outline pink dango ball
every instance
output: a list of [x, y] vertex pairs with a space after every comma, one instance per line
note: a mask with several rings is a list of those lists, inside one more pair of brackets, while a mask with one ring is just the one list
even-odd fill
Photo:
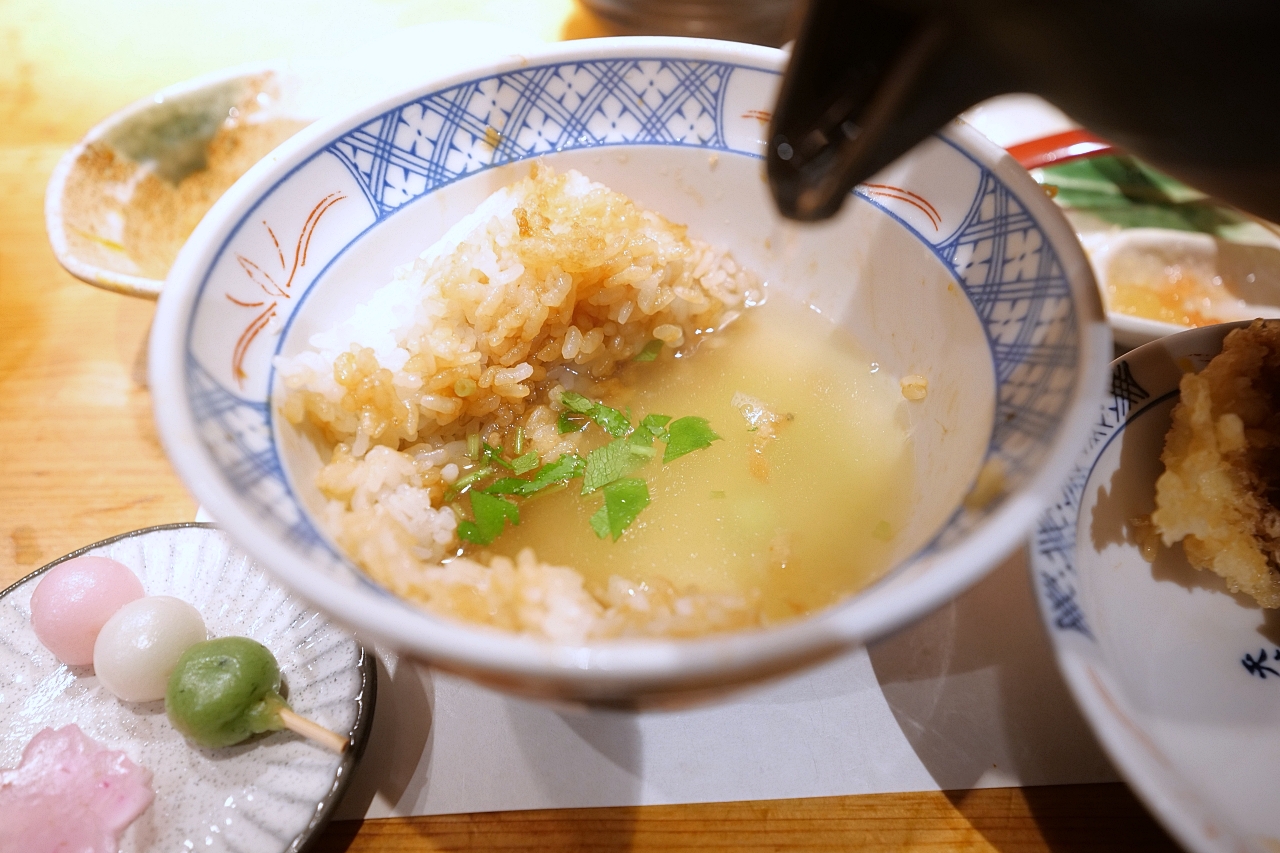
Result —
[[94, 645], [101, 628], [125, 603], [144, 597], [142, 583], [130, 569], [117, 561], [102, 557], [82, 556], [65, 561], [50, 569], [36, 586], [31, 598], [31, 623], [37, 638], [63, 663], [73, 666], [83, 666], [93, 663]]

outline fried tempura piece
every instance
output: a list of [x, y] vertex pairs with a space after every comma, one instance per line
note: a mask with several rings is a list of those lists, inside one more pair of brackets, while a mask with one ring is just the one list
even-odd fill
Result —
[[1200, 374], [1185, 374], [1180, 383], [1181, 400], [1172, 412], [1172, 425], [1161, 457], [1166, 469], [1156, 483], [1156, 510], [1151, 517], [1167, 546], [1181, 540], [1191, 565], [1212, 571], [1223, 577], [1231, 591], [1249, 594], [1264, 608], [1280, 608], [1280, 454], [1280, 321], [1255, 320], [1250, 326], [1230, 332], [1221, 351]]

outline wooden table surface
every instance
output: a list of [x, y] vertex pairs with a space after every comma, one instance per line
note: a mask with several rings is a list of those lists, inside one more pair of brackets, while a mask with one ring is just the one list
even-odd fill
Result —
[[[369, 36], [428, 21], [466, 18], [504, 23], [549, 40], [602, 34], [605, 26], [569, 0], [317, 0], [287, 3], [245, 0], [198, 4], [153, 0], [0, 0], [0, 449], [0, 513], [5, 545], [0, 551], [0, 588], [66, 552], [127, 530], [193, 518], [196, 507], [164, 457], [152, 419], [152, 400], [145, 381], [146, 339], [155, 304], [106, 292], [78, 282], [56, 264], [44, 233], [43, 194], [50, 172], [61, 154], [104, 115], [169, 83], [228, 65], [277, 56], [320, 53], [344, 32]], [[1123, 784], [859, 796], [680, 806], [557, 810], [331, 823], [318, 848], [323, 851], [548, 850], [782, 850], [1128, 851], [1177, 849]]]

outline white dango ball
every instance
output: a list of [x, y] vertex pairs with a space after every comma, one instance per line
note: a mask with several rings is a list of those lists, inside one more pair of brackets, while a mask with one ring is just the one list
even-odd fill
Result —
[[111, 692], [125, 702], [142, 702], [163, 699], [170, 677], [181, 655], [193, 645], [206, 639], [207, 631], [199, 612], [188, 603], [169, 596], [152, 596], [138, 599], [121, 607], [103, 626], [94, 645], [93, 664], [98, 680]]

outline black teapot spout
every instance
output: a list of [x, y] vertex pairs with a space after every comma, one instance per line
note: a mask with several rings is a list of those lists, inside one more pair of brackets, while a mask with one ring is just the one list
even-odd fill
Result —
[[1100, 136], [1190, 184], [1259, 216], [1280, 220], [1280, 65], [1276, 43], [1280, 33], [1280, 4], [1270, 0], [1087, 0], [1075, 3], [999, 0], [812, 0], [784, 79], [772, 120], [767, 155], [769, 185], [780, 211], [789, 218], [810, 222], [835, 215], [854, 186], [870, 177], [975, 103], [1005, 92], [1030, 92], [1042, 96]]

